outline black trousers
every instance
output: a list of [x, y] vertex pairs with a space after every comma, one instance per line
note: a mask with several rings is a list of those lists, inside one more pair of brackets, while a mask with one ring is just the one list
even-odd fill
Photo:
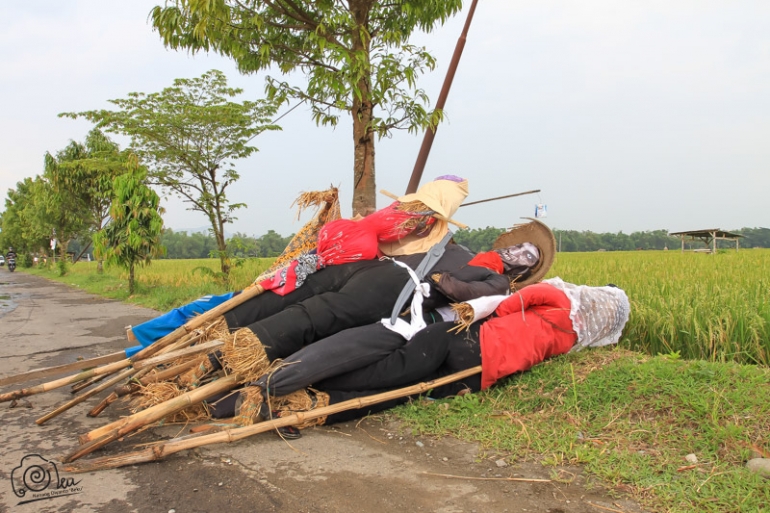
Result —
[[[343, 392], [392, 389], [398, 388], [452, 374], [481, 364], [479, 333], [481, 322], [473, 324], [469, 330], [462, 332], [448, 331], [457, 325], [451, 322], [441, 322], [429, 326], [419, 332], [408, 342], [385, 357], [369, 365], [313, 383], [314, 387], [326, 391], [332, 390]], [[458, 389], [467, 388], [474, 390], [480, 390], [480, 375], [475, 375], [454, 386]]]
[[[311, 345], [285, 361], [289, 364], [269, 376], [262, 377], [256, 383], [273, 396], [280, 396], [310, 386], [329, 393], [331, 404], [428, 381], [479, 365], [481, 361], [479, 337], [480, 323], [473, 324], [469, 331], [460, 333], [448, 331], [455, 323], [441, 322], [426, 327], [407, 342], [398, 334], [389, 330], [380, 324], [350, 329]], [[351, 410], [330, 416], [326, 423], [342, 422], [384, 410], [407, 401], [411, 398], [405, 397], [359, 409]], [[437, 398], [451, 396], [463, 389], [480, 390], [480, 374], [431, 390], [431, 396]]]
[[248, 301], [224, 315], [230, 330], [247, 327], [255, 333], [263, 344], [269, 359], [286, 358], [311, 343], [352, 327], [369, 325], [389, 316], [399, 294], [409, 278], [406, 271], [390, 261], [369, 260], [355, 263], [328, 267], [309, 276], [304, 286], [282, 297], [269, 291]]
[[[332, 404], [367, 396], [443, 377], [481, 364], [479, 337], [480, 323], [473, 324], [467, 333], [447, 333], [447, 329], [452, 327], [455, 323], [439, 323], [423, 330], [410, 341], [388, 357], [369, 366], [318, 383], [315, 387], [328, 393]], [[391, 408], [417, 398], [417, 396], [407, 396], [362, 408], [350, 410], [331, 415], [326, 419], [326, 424], [348, 421]], [[437, 398], [449, 397], [466, 388], [475, 392], [481, 389], [481, 375], [478, 374], [431, 390], [430, 397]]]

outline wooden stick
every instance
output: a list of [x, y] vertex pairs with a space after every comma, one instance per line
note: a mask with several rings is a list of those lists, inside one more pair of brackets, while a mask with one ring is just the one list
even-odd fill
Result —
[[49, 420], [80, 403], [92, 396], [129, 377], [138, 371], [132, 367], [124, 370], [104, 383], [80, 395], [60, 406], [54, 410], [36, 420], [36, 424], [41, 425]]
[[131, 365], [131, 360], [125, 359], [120, 361], [103, 366], [86, 370], [74, 375], [38, 385], [28, 388], [21, 389], [4, 394], [0, 394], [0, 402], [5, 402], [35, 394], [42, 393], [85, 380], [97, 376], [105, 374], [110, 374], [116, 371], [119, 371]]
[[[83, 472], [120, 467], [144, 462], [157, 461], [168, 455], [185, 450], [217, 443], [229, 443], [280, 427], [300, 424], [306, 421], [344, 411], [361, 408], [389, 400], [425, 392], [436, 387], [451, 383], [481, 372], [481, 365], [473, 368], [434, 380], [403, 388], [362, 398], [353, 399], [306, 412], [300, 412], [293, 415], [238, 428], [220, 431], [215, 433], [189, 436], [175, 439], [138, 451], [88, 460], [63, 466], [66, 472]], [[82, 454], [76, 453], [61, 460], [69, 464]]]
[[206, 353], [214, 351], [224, 345], [224, 341], [220, 340], [213, 340], [204, 343], [195, 345], [184, 349], [168, 352], [139, 361], [134, 363], [134, 369], [141, 369], [147, 367], [151, 367], [171, 361], [181, 357], [194, 355], [205, 352]]
[[77, 370], [84, 370], [119, 361], [125, 359], [125, 354], [123, 350], [118, 352], [93, 358], [56, 366], [38, 369], [0, 379], [0, 386], [3, 386], [28, 381], [38, 378], [50, 377], [54, 375]]
[[[0, 394], [0, 402], [5, 402], [35, 394], [42, 393], [97, 376], [114, 373], [126, 368], [132, 364], [131, 359], [125, 359], [108, 365], [87, 370], [75, 375], [63, 378], [32, 387], [18, 390], [4, 394]], [[214, 349], [223, 345], [223, 342], [216, 340], [178, 351], [169, 352], [149, 359], [134, 363], [134, 368], [137, 369], [150, 365], [152, 366], [184, 356]]]
[[[119, 398], [130, 392], [128, 390], [133, 390], [130, 383], [123, 386], [119, 387], [109, 395], [95, 407], [86, 414], [90, 417], [96, 417], [108, 406], [114, 402]], [[176, 342], [159, 351], [160, 355], [189, 346], [197, 342], [203, 337], [203, 333], [192, 334], [187, 338], [183, 337]], [[136, 380], [153, 370], [148, 366], [146, 366], [132, 377]], [[124, 387], [130, 387], [127, 391], [119, 393]], [[192, 361], [185, 365], [193, 366], [196, 362]]]
[[[438, 219], [443, 220], [456, 226], [462, 229], [466, 229], [470, 227], [458, 221], [445, 217], [441, 214], [435, 213], [434, 216]], [[384, 195], [394, 200], [398, 201], [399, 196], [396, 195], [386, 190], [380, 190], [379, 192]]]
[[[130, 417], [123, 417], [122, 418], [95, 429], [78, 437], [78, 440], [81, 445], [87, 445], [109, 433], [126, 425]], [[163, 403], [150, 407], [155, 408], [168, 404], [172, 399]], [[149, 407], [148, 409], [138, 412], [131, 417], [140, 415], [150, 409]]]
[[[137, 390], [142, 386], [152, 383], [172, 378], [198, 365], [198, 361], [193, 360], [188, 361], [188, 362], [174, 366], [162, 371], [153, 368], [147, 367], [135, 375], [130, 382], [118, 387], [107, 397], [95, 407], [86, 414], [90, 417], [96, 417], [119, 398], [132, 393]], [[150, 376], [140, 377], [141, 372], [146, 373], [153, 372]]]
[[124, 436], [144, 426], [148, 425], [185, 408], [203, 401], [221, 392], [225, 392], [237, 386], [240, 379], [239, 375], [232, 375], [217, 380], [167, 401], [122, 419], [117, 427], [111, 430], [106, 434], [91, 441], [65, 457], [64, 462], [71, 462], [100, 448], [108, 443]]
[[484, 199], [466, 203], [461, 204], [460, 207], [463, 207], [477, 204], [515, 197], [519, 196], [532, 194], [540, 192], [539, 188], [538, 190], [533, 190], [502, 196]]
[[132, 357], [132, 361], [138, 361], [153, 355], [186, 334], [196, 329], [254, 297], [259, 295], [265, 291], [260, 285], [253, 285], [243, 290], [241, 293], [228, 300], [214, 308], [194, 317], [184, 325], [140, 351]]
[[101, 376], [97, 376], [88, 380], [83, 381], [72, 385], [70, 392], [71, 394], [75, 394], [88, 387], [101, 381], [107, 377], [105, 374]]

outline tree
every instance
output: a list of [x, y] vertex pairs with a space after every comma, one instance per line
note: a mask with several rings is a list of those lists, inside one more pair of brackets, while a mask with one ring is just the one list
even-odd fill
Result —
[[39, 238], [43, 237], [47, 234], [58, 241], [60, 275], [66, 274], [67, 268], [67, 249], [70, 241], [82, 235], [87, 231], [89, 215], [82, 200], [78, 197], [77, 192], [63, 184], [59, 179], [60, 167], [60, 161], [70, 158], [65, 149], [54, 157], [47, 152], [44, 158], [44, 172], [42, 177], [38, 176], [33, 183], [33, 193], [31, 207], [32, 211], [27, 217], [31, 222], [31, 229], [35, 236]]
[[[108, 220], [115, 178], [124, 173], [129, 155], [128, 151], [121, 152], [117, 144], [112, 141], [95, 127], [86, 137], [85, 143], [72, 142], [54, 158], [46, 154], [46, 172], [57, 194], [63, 195], [70, 208], [86, 215], [84, 226], [85, 234], [92, 235], [102, 229]], [[97, 272], [102, 273], [102, 260], [97, 262]], [[81, 254], [89, 248], [86, 244]]]
[[376, 209], [374, 136], [387, 136], [395, 129], [419, 130], [435, 128], [442, 118], [442, 112], [427, 110], [428, 96], [415, 85], [419, 75], [435, 67], [435, 60], [424, 48], [407, 44], [415, 30], [431, 31], [461, 9], [462, 0], [350, 0], [346, 2], [325, 0], [167, 0], [165, 7], [156, 6], [151, 13], [154, 26], [168, 47], [193, 51], [215, 51], [234, 60], [242, 73], [253, 73], [273, 67], [285, 75], [299, 70], [307, 77], [307, 84], [302, 88], [266, 76], [266, 86], [270, 97], [308, 101], [316, 124], [337, 126], [342, 112], [352, 116], [354, 145], [353, 194], [353, 214], [367, 215]]
[[132, 149], [149, 168], [149, 182], [163, 187], [178, 195], [190, 205], [190, 210], [202, 212], [209, 220], [217, 245], [223, 274], [229, 272], [224, 225], [234, 220], [233, 211], [246, 205], [239, 203], [231, 205], [226, 196], [226, 189], [240, 177], [232, 161], [247, 157], [258, 150], [249, 142], [265, 130], [281, 129], [269, 121], [277, 110], [276, 103], [267, 100], [236, 102], [228, 100], [242, 93], [242, 89], [228, 88], [225, 75], [216, 70], [211, 70], [199, 78], [175, 80], [173, 86], [158, 93], [130, 93], [127, 99], [109, 100], [121, 110], [113, 111], [103, 110], [61, 114], [70, 117], [86, 117], [108, 132], [121, 133], [131, 137]]
[[22, 181], [18, 182], [15, 190], [9, 188], [5, 202], [5, 207], [0, 224], [2, 231], [0, 231], [0, 247], [4, 251], [10, 246], [14, 247], [18, 254], [22, 254], [41, 250], [47, 248], [49, 240], [50, 231], [43, 232], [37, 227], [33, 194], [37, 187], [32, 178], [26, 178]]
[[134, 169], [115, 179], [115, 193], [110, 209], [111, 222], [94, 236], [94, 245], [96, 258], [104, 258], [107, 263], [122, 266], [129, 271], [129, 295], [135, 292], [135, 265], [149, 265], [153, 257], [159, 256], [164, 252], [160, 244], [163, 222], [159, 196], [144, 183], [145, 172], [134, 162]]

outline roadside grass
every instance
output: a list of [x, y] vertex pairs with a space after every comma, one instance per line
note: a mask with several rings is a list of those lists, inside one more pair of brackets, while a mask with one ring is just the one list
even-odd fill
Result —
[[226, 283], [216, 277], [219, 267], [219, 259], [169, 260], [154, 260], [150, 266], [136, 268], [136, 290], [134, 295], [128, 296], [128, 273], [120, 268], [106, 265], [102, 274], [96, 273], [96, 262], [80, 262], [69, 266], [66, 276], [59, 276], [58, 268], [34, 267], [22, 271], [73, 286], [93, 294], [162, 311], [166, 311], [190, 302], [207, 294], [219, 294], [244, 288], [272, 263], [274, 259], [245, 259], [231, 270], [230, 277]]
[[[758, 512], [770, 509], [770, 488], [768, 482], [743, 466], [754, 451], [770, 456], [770, 369], [749, 365], [680, 360], [676, 355], [651, 357], [619, 348], [590, 350], [558, 357], [510, 378], [485, 392], [428, 403], [413, 403], [396, 410], [411, 431], [431, 436], [450, 435], [480, 444], [486, 451], [515, 460], [536, 460], [547, 466], [582, 465], [593, 478], [593, 483], [620, 495], [629, 495], [657, 511], [684, 512]], [[684, 457], [691, 453], [697, 455], [698, 463], [690, 464]]]

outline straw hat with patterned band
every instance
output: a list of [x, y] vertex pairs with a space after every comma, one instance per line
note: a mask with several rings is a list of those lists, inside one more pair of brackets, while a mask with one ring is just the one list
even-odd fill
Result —
[[509, 231], [500, 235], [493, 244], [493, 250], [501, 249], [526, 242], [533, 244], [538, 248], [540, 255], [538, 263], [525, 278], [510, 282], [512, 291], [519, 290], [525, 286], [541, 281], [549, 270], [555, 260], [556, 244], [553, 232], [543, 223], [533, 218], [524, 218], [530, 220], [530, 222], [516, 225]]

